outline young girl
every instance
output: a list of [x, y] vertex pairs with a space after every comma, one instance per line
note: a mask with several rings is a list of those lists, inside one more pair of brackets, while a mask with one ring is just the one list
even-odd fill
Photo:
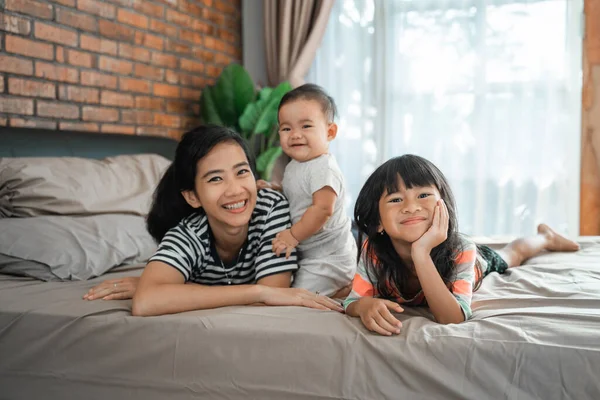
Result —
[[455, 201], [447, 180], [439, 169], [426, 159], [413, 155], [406, 155], [388, 160], [370, 176], [358, 196], [354, 213], [361, 234], [366, 234], [367, 240], [362, 247], [352, 291], [344, 303], [347, 314], [361, 319], [366, 328], [383, 335], [399, 334], [401, 323], [389, 311], [402, 312], [400, 304], [428, 306], [439, 324], [458, 323], [470, 318], [472, 292], [477, 289], [482, 278], [492, 272], [504, 273], [507, 268], [518, 266], [528, 259], [544, 250], [555, 251], [575, 251], [580, 248], [578, 244], [561, 236], [544, 224], [539, 225], [537, 236], [517, 239], [497, 252], [486, 246], [478, 246], [458, 232]]
[[[257, 191], [252, 157], [244, 140], [236, 133], [227, 128], [215, 126], [203, 126], [186, 133], [177, 147], [175, 158], [158, 185], [147, 223], [150, 234], [160, 243], [157, 251], [147, 265], [139, 281], [129, 277], [128, 282], [106, 281], [91, 290], [84, 298], [125, 298], [133, 296], [132, 314], [137, 315], [157, 315], [234, 305], [261, 303], [268, 305], [298, 305], [323, 309], [342, 310], [332, 300], [305, 290], [289, 288], [292, 274], [298, 268], [295, 253], [288, 258], [274, 254], [271, 250], [272, 241], [277, 233], [291, 225], [287, 200], [283, 195], [270, 189]], [[119, 292], [121, 285], [127, 289], [122, 296], [110, 297]]]

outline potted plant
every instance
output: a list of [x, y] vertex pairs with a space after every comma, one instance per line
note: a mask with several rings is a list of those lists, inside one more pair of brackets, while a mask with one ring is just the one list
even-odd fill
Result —
[[230, 127], [236, 130], [249, 144], [255, 153], [257, 171], [261, 179], [270, 180], [275, 163], [282, 153], [277, 134], [277, 110], [282, 97], [293, 88], [288, 82], [283, 82], [274, 88], [266, 87], [257, 90], [255, 84], [245, 68], [238, 64], [230, 64], [222, 72], [214, 85], [205, 87], [202, 92], [200, 103], [202, 121], [207, 123]]

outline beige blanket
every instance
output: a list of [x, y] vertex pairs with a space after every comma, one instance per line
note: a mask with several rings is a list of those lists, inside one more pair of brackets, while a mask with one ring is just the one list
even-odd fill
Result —
[[[82, 301], [81, 296], [97, 281], [48, 283], [0, 275], [0, 398], [5, 399], [229, 399], [550, 399], [600, 399], [600, 238], [592, 238], [575, 254], [547, 254], [531, 260], [527, 266], [512, 269], [505, 275], [490, 274], [474, 298], [472, 321], [446, 326], [433, 323], [424, 309], [409, 309], [399, 317], [405, 322], [401, 336], [383, 337], [367, 332], [358, 320], [338, 313], [291, 307], [233, 307], [149, 318], [131, 317], [131, 301]], [[130, 275], [132, 271], [110, 273], [107, 277]]]

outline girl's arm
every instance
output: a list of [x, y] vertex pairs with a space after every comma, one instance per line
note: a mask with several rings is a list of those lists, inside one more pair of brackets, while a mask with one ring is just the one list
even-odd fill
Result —
[[433, 314], [437, 322], [444, 324], [464, 322], [465, 318], [462, 309], [454, 295], [450, 291], [439, 274], [429, 254], [423, 254], [418, 252], [413, 254], [413, 260], [417, 275], [429, 307]]
[[246, 305], [256, 303], [262, 303], [272, 305], [302, 306], [326, 310], [328, 309], [340, 311], [340, 307], [335, 302], [323, 296], [316, 296], [312, 293], [301, 289], [278, 288], [261, 285], [210, 286], [195, 284], [185, 284], [184, 276], [174, 268], [167, 264], [159, 261], [152, 261], [146, 267], [141, 277], [136, 291], [133, 298], [132, 314], [136, 316], [152, 316], [237, 305]]

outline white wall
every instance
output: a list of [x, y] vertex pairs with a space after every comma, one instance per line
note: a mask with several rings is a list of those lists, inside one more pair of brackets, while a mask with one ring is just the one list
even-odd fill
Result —
[[252, 77], [256, 84], [264, 87], [267, 83], [267, 77], [265, 57], [264, 31], [263, 0], [242, 0], [242, 50], [243, 48], [242, 60], [244, 66]]

